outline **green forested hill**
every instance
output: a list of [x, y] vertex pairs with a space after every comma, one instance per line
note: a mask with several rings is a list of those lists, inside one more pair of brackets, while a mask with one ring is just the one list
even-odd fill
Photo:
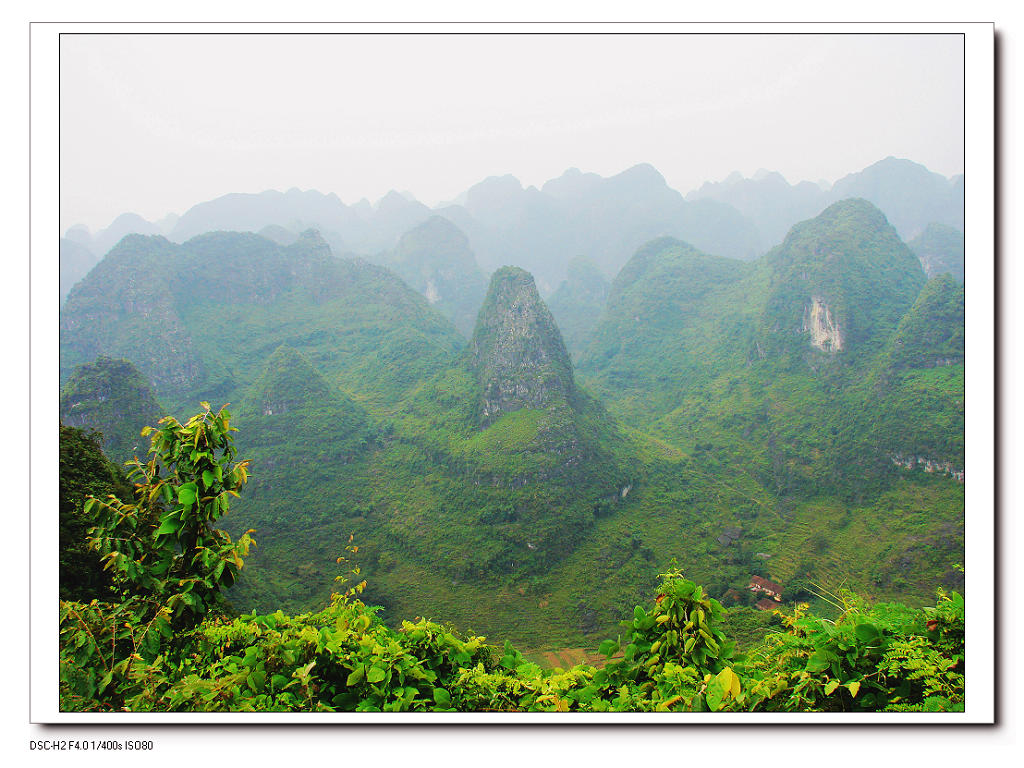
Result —
[[[949, 284], [937, 283], [922, 291], [924, 276], [918, 263], [878, 211], [862, 200], [837, 203], [814, 220], [795, 226], [782, 245], [751, 265], [705, 256], [676, 241], [655, 241], [639, 251], [615, 281], [605, 313], [579, 363], [580, 378], [624, 421], [641, 427], [680, 452], [670, 481], [638, 488], [638, 505], [650, 494], [660, 497], [654, 508], [689, 510], [678, 514], [690, 531], [704, 531], [681, 560], [691, 572], [718, 563], [700, 577], [709, 583], [734, 583], [757, 568], [785, 585], [804, 577], [850, 579], [864, 590], [915, 590], [908, 577], [917, 567], [958, 583], [954, 568], [962, 546], [963, 489], [949, 474], [962, 467], [962, 335], [957, 355], [955, 334], [964, 324]], [[646, 534], [638, 538], [656, 551], [673, 524], [649, 507], [625, 526], [632, 513], [625, 510], [612, 525]], [[896, 453], [925, 458], [912, 472], [897, 467]], [[743, 531], [736, 543], [719, 544], [715, 539], [729, 526]], [[894, 508], [902, 527], [916, 521], [904, 537], [892, 531]], [[696, 485], [701, 491], [683, 501], [679, 493]], [[882, 372], [897, 367], [883, 384]]]
[[567, 268], [567, 277], [546, 301], [562, 332], [568, 350], [574, 357], [584, 348], [606, 304], [610, 285], [593, 261], [584, 256], [577, 256], [570, 261]]
[[964, 437], [965, 409], [965, 298], [964, 287], [946, 273], [926, 283], [911, 309], [901, 321], [866, 383], [864, 397], [866, 402], [874, 402], [875, 407], [865, 407], [862, 412], [872, 417], [866, 430], [870, 442], [883, 448], [897, 462], [930, 471], [962, 473], [965, 459]]
[[272, 353], [285, 342], [304, 354], [333, 386], [381, 406], [392, 404], [424, 378], [451, 360], [464, 343], [453, 326], [393, 273], [359, 260], [337, 258], [317, 234], [309, 232], [287, 248], [255, 234], [216, 232], [196, 237], [179, 246], [159, 237], [128, 236], [71, 292], [61, 314], [61, 374], [101, 353], [126, 357], [152, 382], [161, 401], [176, 412], [193, 407], [200, 400], [235, 402], [261, 372]]
[[908, 246], [918, 256], [929, 279], [942, 274], [949, 274], [959, 283], [964, 283], [965, 261], [965, 242], [963, 232], [953, 227], [935, 223], [927, 225], [922, 233], [908, 242]]
[[104, 456], [99, 433], [61, 424], [59, 434], [59, 544], [60, 548], [59, 569], [59, 592], [61, 599], [83, 600], [106, 599], [112, 597], [110, 573], [104, 571], [95, 552], [87, 546], [86, 535], [96, 521], [84, 511], [85, 500], [90, 496], [103, 499], [112, 494], [126, 501], [131, 501], [133, 490], [122, 469]]
[[60, 403], [60, 416], [62, 425], [102, 432], [102, 450], [115, 461], [124, 462], [135, 456], [144, 457], [149, 443], [140, 436], [140, 429], [156, 422], [163, 414], [163, 409], [156, 400], [148, 382], [128, 360], [114, 359], [101, 355], [95, 361], [77, 366], [61, 390]]
[[806, 348], [806, 333], [812, 346], [830, 353], [846, 352], [840, 359], [859, 360], [877, 351], [912, 304], [925, 280], [920, 264], [879, 210], [863, 199], [850, 199], [835, 203], [814, 219], [796, 225], [781, 244], [763, 259], [771, 277], [763, 322], [772, 348], [780, 351]]
[[[451, 617], [469, 619], [474, 610], [482, 626], [508, 627], [508, 621], [522, 622], [521, 606], [479, 605], [473, 596], [485, 585], [504, 585], [520, 599], [582, 542], [594, 526], [595, 510], [613, 508], [637, 467], [632, 442], [597, 401], [576, 386], [563, 341], [527, 272], [507, 267], [494, 275], [469, 348], [449, 366], [422, 383], [371, 430], [347, 408], [348, 420], [304, 398], [293, 399], [286, 415], [239, 415], [240, 430], [255, 429], [255, 436], [239, 437], [239, 446], [252, 445], [254, 489], [239, 505], [233, 528], [257, 528], [261, 549], [253, 556], [251, 574], [232, 594], [239, 604], [304, 606], [314, 592], [328, 590], [338, 569], [333, 561], [350, 534], [360, 547], [359, 561], [370, 581], [369, 594], [392, 615], [423, 613], [451, 601], [462, 605]], [[286, 369], [303, 371], [290, 388], [295, 393], [318, 377], [294, 360]], [[364, 435], [348, 450], [338, 450], [350, 435]], [[543, 629], [532, 625], [524, 630], [530, 638], [544, 637]], [[260, 379], [255, 391], [264, 392], [270, 371]], [[282, 425], [275, 437], [267, 433], [271, 422]], [[302, 515], [288, 513], [297, 501]]]
[[[591, 342], [580, 355], [579, 369], [606, 401], [620, 405], [623, 413], [643, 424], [673, 408], [681, 389], [692, 385], [708, 367], [720, 364], [733, 350], [723, 347], [713, 351], [704, 348], [710, 340], [701, 328], [708, 322], [718, 322], [715, 316], [728, 311], [728, 300], [722, 307], [715, 302], [728, 288], [737, 286], [743, 276], [756, 269], [755, 265], [723, 257], [706, 255], [679, 241], [667, 238], [649, 242], [628, 262], [612, 284], [605, 313], [592, 332]], [[747, 302], [738, 302], [735, 306], [742, 312]]]
[[479, 267], [465, 235], [455, 224], [439, 216], [434, 216], [405, 233], [385, 260], [385, 265], [401, 277], [409, 285], [422, 294], [467, 337], [472, 333], [478, 311], [486, 290], [487, 278]]
[[963, 542], [963, 421], [963, 291], [946, 278], [925, 285], [923, 269], [880, 212], [862, 200], [847, 200], [794, 228], [780, 246], [755, 263], [708, 255], [679, 240], [661, 237], [640, 249], [611, 284], [606, 305], [574, 367], [559, 328], [529, 274], [512, 266], [495, 272], [468, 344], [436, 308], [387, 269], [335, 256], [313, 232], [288, 247], [251, 234], [209, 233], [178, 246], [160, 238], [128, 237], [71, 292], [61, 318], [62, 371], [106, 353], [132, 358], [174, 412], [192, 411], [197, 401], [232, 402], [241, 453], [251, 459], [252, 484], [224, 522], [235, 533], [255, 527], [258, 545], [230, 596], [239, 608], [306, 610], [323, 603], [342, 567], [335, 562], [352, 536], [370, 603], [383, 606], [385, 620], [424, 615], [534, 648], [586, 644], [609, 633], [673, 559], [725, 602], [749, 602], [752, 574], [779, 581], [789, 597], [806, 594], [808, 580], [847, 585], [869, 596], [925, 603], [938, 582], [960, 585]]

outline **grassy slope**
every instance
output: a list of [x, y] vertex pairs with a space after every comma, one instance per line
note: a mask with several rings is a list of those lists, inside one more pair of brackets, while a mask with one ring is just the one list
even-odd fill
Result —
[[[419, 296], [399, 309], [386, 292], [397, 289], [375, 268], [352, 274], [376, 287], [377, 302], [296, 292], [265, 306], [200, 303], [181, 313], [210, 372], [207, 386], [237, 400], [278, 345], [285, 342], [301, 351], [337, 392], [348, 393], [365, 415], [327, 404], [271, 422], [242, 412], [237, 424], [253, 433], [248, 447], [254, 459], [254, 484], [227, 519], [236, 531], [256, 527], [259, 546], [233, 596], [239, 606], [304, 610], [322, 603], [345, 566], [335, 562], [351, 535], [361, 548], [354, 559], [370, 582], [367, 600], [385, 605], [385, 617], [425, 615], [531, 648], [587, 648], [593, 639], [616, 633], [616, 621], [642, 599], [671, 560], [717, 593], [744, 586], [753, 572], [787, 583], [806, 573], [832, 585], [842, 582], [870, 596], [925, 602], [936, 581], [955, 578], [962, 546], [963, 487], [947, 478], [901, 473], [885, 462], [871, 487], [853, 482], [862, 469], [842, 465], [842, 439], [863, 427], [845, 423], [842, 415], [872, 402], [851, 373], [820, 358], [763, 358], [759, 344], [771, 274], [766, 264], [742, 265], [671, 244], [670, 262], [641, 264], [661, 292], [619, 290], [621, 301], [594, 336], [612, 354], [584, 354], [580, 378], [628, 428], [617, 426], [589, 398], [572, 418], [580, 434], [593, 441], [592, 460], [566, 474], [543, 448], [544, 429], [558, 429], [565, 413], [526, 410], [504, 416], [482, 432], [475, 429], [476, 381], [456, 356], [458, 338]], [[956, 368], [901, 371], [906, 392], [917, 387], [940, 398]], [[736, 620], [752, 639], [767, 619], [742, 609]], [[717, 540], [729, 526], [743, 530], [739, 541], [725, 546]], [[402, 319], [415, 318], [414, 328], [402, 330]], [[686, 303], [672, 308], [672, 296], [684, 296]]]

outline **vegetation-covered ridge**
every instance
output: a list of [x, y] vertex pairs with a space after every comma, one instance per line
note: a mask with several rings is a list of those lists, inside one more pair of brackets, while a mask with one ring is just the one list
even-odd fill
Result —
[[[810, 599], [816, 612], [826, 605], [805, 590], [807, 582], [842, 583], [870, 600], [925, 605], [937, 586], [961, 590], [964, 537], [963, 291], [947, 276], [925, 285], [924, 271], [880, 212], [862, 200], [849, 200], [798, 226], [769, 257], [743, 263], [665, 236], [640, 248], [615, 280], [600, 318], [589, 314], [605, 286], [585, 260], [561, 299], [589, 340], [572, 367], [557, 313], [545, 306], [532, 275], [518, 268], [498, 269], [471, 343], [425, 298], [382, 267], [335, 256], [313, 232], [286, 246], [254, 234], [208, 233], [177, 247], [159, 238], [129, 237], [72, 291], [61, 319], [64, 370], [87, 354], [140, 355], [168, 413], [183, 414], [198, 400], [233, 403], [240, 451], [251, 460], [251, 481], [224, 526], [233, 536], [258, 528], [262, 540], [228, 598], [246, 609], [302, 614], [322, 605], [333, 588], [335, 553], [353, 533], [369, 588], [364, 597], [393, 626], [409, 615], [442, 616], [475, 633], [511, 639], [533, 660], [560, 649], [592, 647], [655, 587], [655, 576], [673, 563], [727, 606], [729, 631], [759, 641], [770, 614], [751, 607], [750, 577], [770, 578], [792, 601]], [[426, 242], [459, 244], [451, 228], [438, 222], [410, 244], [420, 259]], [[180, 387], [174, 381], [194, 357], [196, 378]], [[120, 427], [116, 407], [100, 429], [113, 435]]]
[[487, 288], [487, 278], [479, 267], [465, 235], [455, 224], [439, 216], [433, 216], [403, 235], [394, 249], [386, 258], [385, 265], [396, 273], [411, 287], [422, 294], [467, 337], [472, 333], [477, 314]]
[[62, 389], [60, 399], [60, 418], [63, 425], [101, 432], [103, 451], [120, 462], [138, 453], [144, 453], [146, 446], [139, 438], [140, 430], [145, 426], [156, 422], [162, 414], [162, 408], [155, 398], [149, 383], [128, 360], [114, 359], [101, 355], [94, 362], [77, 366]]
[[209, 232], [178, 246], [160, 237], [129, 236], [122, 240], [70, 293], [61, 313], [61, 374], [66, 378], [75, 365], [90, 362], [99, 354], [129, 358], [153, 385], [157, 395], [170, 411], [182, 413], [200, 399], [238, 403], [282, 343], [294, 348], [319, 370], [329, 385], [379, 403], [394, 403], [419, 382], [450, 362], [465, 343], [454, 327], [394, 273], [358, 259], [337, 257], [317, 232], [307, 232], [288, 247], [252, 233]]
[[[916, 610], [897, 604], [868, 605], [848, 593], [821, 595], [840, 612], [834, 620], [813, 616], [801, 604], [783, 616], [784, 628], [743, 654], [721, 629], [723, 606], [676, 570], [661, 575], [653, 605], [635, 607], [619, 638], [601, 643], [602, 664], [543, 670], [506, 641], [502, 649], [430, 620], [403, 621], [397, 628], [387, 627], [361, 599], [365, 580], [334, 596], [325, 610], [299, 615], [235, 615], [221, 594], [236, 578], [253, 543], [248, 531], [236, 541], [215, 526], [248, 481], [247, 461], [237, 459], [227, 410], [212, 413], [205, 403], [201, 412], [183, 424], [168, 416], [152, 431], [148, 462], [134, 461], [135, 501], [91, 497], [84, 511], [96, 515], [87, 541], [112, 576], [111, 598], [60, 602], [60, 699], [62, 710], [107, 712], [202, 711], [351, 712], [398, 711], [581, 712], [832, 711], [962, 711], [964, 707], [964, 602], [958, 594], [940, 592], [937, 606]], [[355, 557], [359, 547], [350, 542], [346, 552]]]

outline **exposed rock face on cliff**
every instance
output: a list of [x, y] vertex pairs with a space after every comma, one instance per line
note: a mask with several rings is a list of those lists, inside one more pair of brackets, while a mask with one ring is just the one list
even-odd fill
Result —
[[809, 331], [812, 346], [822, 351], [831, 352], [837, 352], [843, 350], [843, 341], [841, 330], [832, 315], [830, 308], [819, 297], [813, 297], [806, 309], [802, 331]]
[[161, 418], [162, 410], [145, 378], [129, 361], [101, 356], [94, 363], [77, 366], [62, 390], [59, 407], [61, 423], [67, 426], [100, 431], [104, 437], [102, 447], [107, 456], [117, 463], [127, 460], [134, 455], [144, 459], [149, 445], [148, 440], [139, 435], [143, 427], [153, 425]]
[[539, 296], [533, 277], [523, 269], [505, 266], [494, 273], [477, 322], [470, 347], [481, 393], [480, 420], [483, 426], [489, 425], [503, 414], [526, 408], [543, 409], [565, 406], [575, 402], [577, 394], [570, 360], [560, 333], [549, 310]]
[[877, 352], [913, 303], [926, 278], [919, 262], [879, 210], [863, 199], [850, 199], [835, 203], [815, 218], [794, 226], [783, 243], [764, 258], [770, 281], [764, 323], [775, 346], [785, 346], [798, 355], [813, 349], [830, 356], [865, 355]]

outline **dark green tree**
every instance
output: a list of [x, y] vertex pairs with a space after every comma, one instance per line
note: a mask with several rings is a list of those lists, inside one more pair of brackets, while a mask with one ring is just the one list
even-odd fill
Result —
[[139, 595], [169, 608], [179, 621], [195, 623], [221, 601], [220, 592], [234, 584], [252, 541], [248, 531], [234, 543], [228, 534], [214, 525], [229, 509], [230, 498], [237, 497], [248, 478], [247, 461], [237, 461], [226, 407], [214, 414], [207, 403], [202, 403], [203, 410], [183, 425], [171, 416], [161, 419], [157, 427], [146, 427], [142, 433], [151, 437], [148, 462], [135, 461], [129, 476], [136, 481], [135, 503], [126, 503], [110, 496], [105, 500], [93, 498], [86, 503], [86, 512], [93, 511], [98, 522], [89, 539], [125, 594]]
[[103, 438], [99, 432], [62, 425], [59, 434], [59, 592], [61, 599], [87, 601], [93, 599], [108, 599], [112, 594], [112, 583], [109, 573], [105, 573], [94, 551], [89, 549], [86, 542], [87, 532], [96, 522], [83, 511], [86, 498], [90, 496], [102, 498], [113, 495], [123, 500], [132, 499], [132, 487], [122, 470], [106, 458], [101, 449]]

